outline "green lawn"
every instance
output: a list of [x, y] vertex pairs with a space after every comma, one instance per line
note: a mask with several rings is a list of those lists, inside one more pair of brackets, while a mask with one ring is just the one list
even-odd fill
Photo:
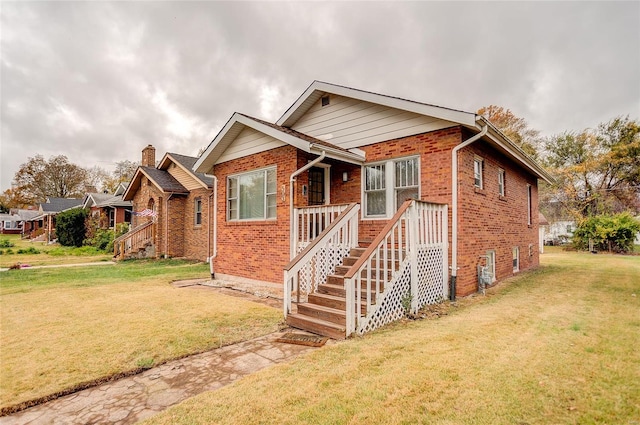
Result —
[[440, 319], [399, 322], [369, 335], [325, 347], [290, 363], [259, 372], [222, 389], [197, 396], [149, 420], [152, 424], [300, 424], [577, 424], [640, 424], [640, 257], [566, 252], [551, 248], [542, 257], [542, 267], [536, 271], [522, 274], [489, 290], [488, 295], [463, 299]]
[[44, 242], [31, 242], [27, 240], [21, 240], [20, 235], [0, 235], [0, 246], [4, 240], [15, 246], [9, 247], [0, 247], [0, 268], [6, 268], [19, 264], [35, 266], [80, 263], [94, 262], [111, 260], [113, 255], [109, 252], [100, 251], [92, 247], [64, 247], [57, 244], [53, 244], [49, 245]]
[[0, 360], [0, 407], [4, 408], [42, 397], [116, 374], [158, 364], [164, 361], [255, 337], [277, 330], [282, 319], [280, 310], [210, 291], [175, 288], [169, 284], [172, 280], [209, 277], [208, 264], [174, 260], [145, 261], [125, 261], [111, 266], [11, 270], [0, 273], [0, 319], [1, 337]]

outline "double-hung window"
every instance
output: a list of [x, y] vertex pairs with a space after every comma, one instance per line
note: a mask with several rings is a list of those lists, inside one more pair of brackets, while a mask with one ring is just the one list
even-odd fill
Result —
[[202, 202], [201, 198], [196, 198], [194, 202], [194, 225], [198, 226], [202, 224]]
[[264, 169], [236, 175], [228, 177], [227, 182], [227, 214], [228, 220], [248, 220], [271, 219], [276, 218], [276, 168], [273, 167]]
[[478, 157], [474, 157], [474, 186], [480, 189], [484, 188], [483, 187], [483, 162], [482, 158]]
[[499, 169], [498, 172], [498, 188], [499, 196], [505, 197], [505, 172], [503, 169]]
[[420, 174], [418, 157], [393, 160], [364, 166], [364, 189], [365, 217], [390, 217], [406, 199], [419, 199], [419, 186]]

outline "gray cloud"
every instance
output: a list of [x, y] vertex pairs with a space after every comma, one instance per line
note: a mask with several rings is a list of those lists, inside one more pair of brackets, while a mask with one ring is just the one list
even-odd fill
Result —
[[170, 151], [193, 155], [209, 143], [235, 110], [275, 121], [314, 79], [470, 111], [491, 103], [508, 107], [545, 135], [591, 127], [621, 114], [640, 117], [640, 2], [592, 2], [486, 3], [482, 2], [338, 3], [116, 2], [42, 2], [2, 3], [1, 14], [1, 190], [7, 189], [16, 170], [29, 156], [63, 154], [78, 165], [107, 167], [122, 159], [137, 160], [142, 147], [152, 142], [160, 153]]

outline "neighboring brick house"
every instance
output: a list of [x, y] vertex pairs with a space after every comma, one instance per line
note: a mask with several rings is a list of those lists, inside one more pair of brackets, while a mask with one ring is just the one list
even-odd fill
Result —
[[105, 193], [88, 193], [85, 197], [83, 203], [83, 208], [88, 209], [91, 216], [100, 219], [100, 227], [105, 228], [114, 229], [116, 225], [124, 223], [130, 225], [132, 217], [131, 210], [133, 204], [129, 201], [124, 201], [123, 196], [127, 187], [124, 183], [120, 183], [113, 194]]
[[[133, 210], [132, 231], [118, 239], [124, 241], [132, 238], [145, 227], [150, 239], [148, 243], [153, 249], [145, 251], [157, 257], [181, 257], [205, 261], [209, 259], [213, 229], [210, 225], [209, 213], [212, 200], [212, 186], [213, 178], [191, 170], [197, 158], [167, 152], [157, 166], [155, 166], [155, 148], [149, 144], [142, 152], [142, 164], [137, 170], [123, 196], [123, 201], [131, 201]], [[134, 245], [126, 245], [127, 249], [143, 249]]]
[[[407, 230], [410, 226], [405, 218], [391, 219], [402, 206], [447, 205], [443, 260], [439, 264], [457, 296], [469, 295], [477, 290], [480, 269], [494, 282], [539, 265], [538, 222], [538, 179], [550, 181], [551, 177], [538, 164], [483, 117], [475, 114], [315, 81], [274, 125], [236, 112], [193, 166], [195, 171], [214, 175], [217, 182], [212, 267], [219, 278], [255, 280], [279, 283], [307, 251], [317, 249], [310, 240], [304, 240], [310, 231], [314, 236], [326, 229], [335, 216], [328, 212], [333, 204], [355, 203], [359, 209], [357, 231], [361, 247], [384, 239], [380, 232], [389, 232], [394, 220]], [[332, 274], [343, 267], [341, 259], [311, 287], [330, 287], [329, 280], [336, 281]], [[332, 335], [326, 322], [307, 328]], [[316, 273], [321, 266], [319, 260], [312, 260], [305, 274]], [[298, 274], [285, 289], [308, 277]], [[410, 248], [397, 250], [403, 261]], [[323, 318], [327, 311], [316, 310], [315, 318]], [[349, 259], [357, 268], [364, 262]], [[346, 335], [353, 325], [347, 318]], [[347, 280], [354, 278], [352, 270], [345, 275]], [[294, 316], [285, 304], [285, 315]], [[389, 246], [401, 246], [397, 238]], [[406, 203], [406, 199], [425, 201]], [[426, 223], [434, 229], [440, 224]], [[438, 297], [448, 294], [448, 287]], [[373, 247], [362, 255], [370, 255]]]
[[76, 208], [82, 208], [83, 199], [47, 197], [45, 202], [38, 205], [38, 213], [35, 217], [31, 217], [24, 222], [23, 235], [28, 235], [29, 238], [34, 239], [38, 238], [47, 242], [52, 242], [58, 238], [55, 231], [56, 221], [56, 215], [61, 212]]

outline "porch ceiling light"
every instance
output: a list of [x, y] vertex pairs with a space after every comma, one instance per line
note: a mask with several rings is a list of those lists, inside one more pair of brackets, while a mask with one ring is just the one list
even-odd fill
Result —
[[342, 180], [343, 182], [347, 182], [348, 180], [348, 172], [346, 171], [344, 171], [342, 175]]

